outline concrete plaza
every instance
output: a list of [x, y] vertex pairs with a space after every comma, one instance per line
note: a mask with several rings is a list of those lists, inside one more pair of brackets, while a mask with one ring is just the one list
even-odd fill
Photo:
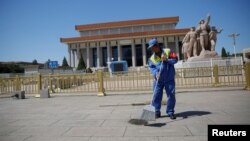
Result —
[[134, 104], [149, 102], [151, 94], [111, 94], [104, 97], [98, 97], [95, 95], [87, 95], [83, 96], [77, 95], [52, 96], [52, 98], [44, 99], [29, 97], [27, 99], [19, 100], [11, 98], [0, 98], [0, 140], [3, 141], [91, 141], [166, 141], [203, 141], [207, 140], [207, 124], [250, 124], [250, 92], [237, 89], [229, 89], [225, 88], [224, 90], [218, 90], [205, 92], [204, 90], [199, 92], [199, 90], [194, 91], [178, 92], [176, 95], [177, 100], [176, 107], [177, 120], [172, 120], [165, 116], [165, 105], [162, 106], [163, 117], [160, 118], [153, 122], [149, 122], [148, 126], [140, 125], [133, 125], [127, 122], [131, 119], [140, 117], [144, 105], [131, 105]]

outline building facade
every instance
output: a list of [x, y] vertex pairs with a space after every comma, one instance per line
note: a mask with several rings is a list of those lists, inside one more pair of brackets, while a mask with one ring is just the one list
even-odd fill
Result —
[[250, 48], [247, 48], [243, 49], [243, 60], [246, 62], [250, 62]]
[[87, 67], [96, 67], [94, 68], [106, 67], [108, 62], [112, 60], [116, 61], [125, 60], [127, 61], [129, 67], [146, 66], [148, 58], [151, 56], [151, 50], [147, 50], [148, 42], [151, 38], [157, 38], [160, 46], [169, 48], [175, 51], [180, 58], [181, 52], [182, 40], [187, 32], [188, 32], [190, 28], [176, 29], [176, 26], [179, 21], [179, 17], [165, 17], [163, 18], [143, 19], [139, 20], [135, 20], [112, 22], [91, 24], [81, 25], [76, 25], [75, 28], [80, 34], [80, 37], [62, 38], [60, 39], [61, 43], [67, 44], [68, 48], [68, 62], [71, 67], [77, 67], [81, 54]]

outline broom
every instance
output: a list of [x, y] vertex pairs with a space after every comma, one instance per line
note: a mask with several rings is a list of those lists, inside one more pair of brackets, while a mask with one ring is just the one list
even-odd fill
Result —
[[[141, 120], [148, 121], [152, 121], [156, 120], [155, 113], [156, 113], [155, 108], [152, 104], [154, 96], [155, 96], [155, 91], [156, 87], [158, 84], [159, 79], [158, 77], [156, 84], [154, 88], [152, 99], [150, 105], [146, 105], [143, 110], [141, 117]], [[159, 75], [160, 76], [162, 70], [163, 62], [162, 60], [160, 68]]]

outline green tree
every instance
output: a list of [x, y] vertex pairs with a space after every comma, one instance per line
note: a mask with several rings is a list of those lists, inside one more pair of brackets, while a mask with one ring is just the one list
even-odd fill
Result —
[[91, 68], [87, 68], [86, 71], [86, 73], [92, 73], [93, 72]]
[[0, 73], [24, 73], [24, 68], [20, 67], [20, 65], [16, 64], [0, 64]]
[[78, 65], [77, 70], [85, 70], [86, 68], [85, 62], [84, 61], [82, 55], [80, 55], [80, 57]]
[[228, 56], [224, 47], [222, 47], [221, 53], [221, 57], [228, 57]]
[[38, 63], [36, 59], [32, 61], [32, 65], [37, 65]]
[[62, 67], [69, 67], [69, 66], [65, 57], [63, 58]]

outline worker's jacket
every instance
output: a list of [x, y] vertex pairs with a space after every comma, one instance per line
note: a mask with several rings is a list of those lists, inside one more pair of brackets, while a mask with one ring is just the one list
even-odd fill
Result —
[[[163, 60], [163, 64], [160, 76], [159, 81], [164, 81], [168, 82], [169, 81], [174, 80], [175, 76], [175, 71], [174, 64], [177, 63], [178, 59], [175, 53], [170, 50], [169, 48], [164, 48], [166, 49], [162, 49], [162, 55], [165, 55], [167, 59], [164, 62]], [[151, 72], [155, 79], [155, 81], [159, 73], [161, 64], [162, 62], [161, 58], [154, 53], [150, 58], [149, 61], [149, 67]]]

